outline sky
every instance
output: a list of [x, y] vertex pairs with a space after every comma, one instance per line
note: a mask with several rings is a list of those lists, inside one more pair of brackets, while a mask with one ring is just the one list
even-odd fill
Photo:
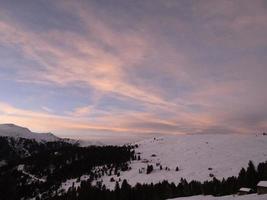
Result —
[[0, 123], [12, 123], [27, 127], [36, 132], [52, 132], [58, 136], [92, 140], [111, 140], [118, 141], [172, 134], [222, 134], [234, 133], [251, 134], [267, 131], [267, 5], [266, 0], [133, 0], [56, 0], [0, 0]]

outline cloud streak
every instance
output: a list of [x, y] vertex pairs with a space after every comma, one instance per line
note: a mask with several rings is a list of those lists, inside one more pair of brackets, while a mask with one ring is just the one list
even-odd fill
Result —
[[[267, 4], [259, 0], [252, 3], [248, 1], [225, 1], [190, 1], [120, 2], [106, 3], [95, 1], [70, 1], [46, 2], [47, 15], [58, 16], [61, 26], [53, 24], [53, 17], [46, 18], [36, 12], [41, 8], [32, 2], [26, 7], [29, 14], [25, 17], [19, 12], [14, 12], [16, 5], [6, 2], [2, 5], [0, 17], [0, 53], [6, 49], [10, 52], [13, 65], [6, 57], [0, 67], [1, 77], [10, 82], [21, 83], [24, 87], [66, 88], [72, 91], [80, 90], [82, 94], [76, 101], [66, 105], [61, 113], [57, 114], [58, 107], [70, 97], [53, 101], [47, 93], [47, 103], [53, 104], [52, 113], [49, 105], [40, 104], [41, 113], [38, 109], [9, 103], [7, 99], [0, 98], [2, 115], [1, 122], [11, 120], [41, 130], [48, 130], [52, 125], [61, 133], [71, 130], [82, 131], [109, 131], [114, 134], [122, 132], [143, 135], [156, 133], [164, 134], [214, 132], [232, 132], [249, 133], [265, 129], [267, 108], [263, 103], [267, 98], [263, 91], [266, 84], [265, 75], [267, 71], [265, 64], [267, 60], [265, 56], [267, 41], [265, 36], [267, 32]], [[25, 6], [17, 4], [22, 13]], [[49, 119], [55, 119], [54, 123], [49, 125]], [[36, 17], [40, 20], [39, 24], [35, 22]], [[12, 94], [6, 93], [12, 99]]]

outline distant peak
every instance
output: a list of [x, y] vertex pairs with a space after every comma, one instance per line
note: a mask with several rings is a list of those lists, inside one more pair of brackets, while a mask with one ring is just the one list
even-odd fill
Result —
[[1, 128], [10, 129], [19, 129], [23, 130], [30, 131], [28, 128], [16, 125], [17, 124], [7, 123], [5, 124], [0, 124], [0, 128], [3, 127]]
[[24, 128], [26, 127], [19, 126], [15, 124], [11, 123], [7, 123], [3, 124], [0, 124], [0, 126], [8, 127], [12, 128], [15, 127], [20, 128]]
[[29, 139], [34, 139], [37, 141], [56, 141], [61, 139], [59, 138], [51, 133], [52, 132], [46, 133], [39, 133], [33, 132], [27, 128], [10, 123], [5, 123], [7, 124], [0, 124], [0, 136], [4, 136], [13, 137], [17, 138], [17, 137]]
[[5, 124], [0, 124], [0, 126], [14, 127], [19, 127], [16, 125], [11, 123], [7, 123]]

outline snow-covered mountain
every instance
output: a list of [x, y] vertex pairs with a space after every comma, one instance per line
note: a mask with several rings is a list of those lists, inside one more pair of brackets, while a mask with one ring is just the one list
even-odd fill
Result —
[[37, 141], [38, 142], [44, 141], [45, 142], [59, 141], [62, 140], [62, 139], [56, 136], [51, 133], [38, 133], [32, 132], [27, 128], [15, 125], [16, 124], [0, 124], [0, 136], [4, 136], [9, 137], [18, 138], [33, 139]]
[[72, 144], [77, 144], [84, 147], [93, 145], [97, 146], [101, 146], [105, 145], [101, 142], [97, 141], [91, 142], [93, 141], [90, 141], [78, 140], [66, 138], [62, 138], [58, 137], [51, 133], [38, 133], [30, 131], [29, 129], [24, 127], [18, 126], [14, 124], [0, 124], [0, 136], [11, 137], [15, 139], [17, 138], [32, 139], [38, 142], [58, 142], [56, 141], [64, 142]]
[[[184, 178], [188, 180], [197, 180], [201, 181], [210, 180], [214, 177], [221, 179], [224, 177], [237, 176], [242, 167], [246, 168], [250, 160], [252, 160], [256, 166], [259, 162], [263, 162], [267, 161], [267, 136], [263, 135], [221, 134], [198, 134], [193, 135], [184, 135], [168, 136], [144, 140], [133, 144], [138, 146], [135, 151], [140, 155], [140, 160], [131, 161], [131, 170], [127, 171], [121, 173], [120, 177], [113, 176], [104, 176], [101, 179], [106, 186], [110, 188], [114, 188], [116, 182], [120, 178], [121, 180], [125, 179], [133, 186], [137, 183], [157, 183], [166, 180], [170, 182], [179, 183], [181, 178]], [[150, 174], [146, 174], [147, 165], [153, 165], [154, 170]], [[112, 182], [111, 181], [111, 177], [116, 181]], [[179, 170], [175, 171], [178, 165]], [[162, 166], [162, 170], [160, 170], [160, 166]]]
[[51, 133], [35, 133], [30, 131], [29, 129], [12, 124], [1, 124], [0, 127], [0, 167], [5, 165], [10, 162], [13, 161], [31, 156], [41, 152], [41, 151], [45, 151], [57, 148], [68, 147], [74, 145], [79, 145], [79, 141], [68, 139], [63, 139], [56, 136]]

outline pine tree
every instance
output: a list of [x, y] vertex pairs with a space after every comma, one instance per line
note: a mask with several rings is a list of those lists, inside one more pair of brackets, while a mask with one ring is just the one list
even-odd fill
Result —
[[248, 187], [255, 189], [256, 189], [256, 185], [258, 182], [258, 177], [257, 172], [254, 165], [252, 161], [249, 161], [249, 164], [247, 170], [247, 175]]
[[238, 178], [238, 186], [239, 188], [244, 187], [248, 187], [248, 183], [246, 173], [246, 171], [243, 167], [239, 173]]
[[258, 176], [259, 180], [267, 180], [267, 162], [263, 163], [261, 163], [259, 164], [257, 169], [258, 173]]
[[131, 186], [126, 182], [128, 181], [124, 179], [122, 183], [121, 188], [120, 199], [123, 200], [129, 200], [131, 197]]
[[153, 165], [148, 165], [147, 168], [147, 174], [150, 174], [153, 170]]
[[114, 192], [115, 190], [115, 198], [118, 200], [120, 200], [120, 187], [118, 182], [116, 182], [115, 188]]

